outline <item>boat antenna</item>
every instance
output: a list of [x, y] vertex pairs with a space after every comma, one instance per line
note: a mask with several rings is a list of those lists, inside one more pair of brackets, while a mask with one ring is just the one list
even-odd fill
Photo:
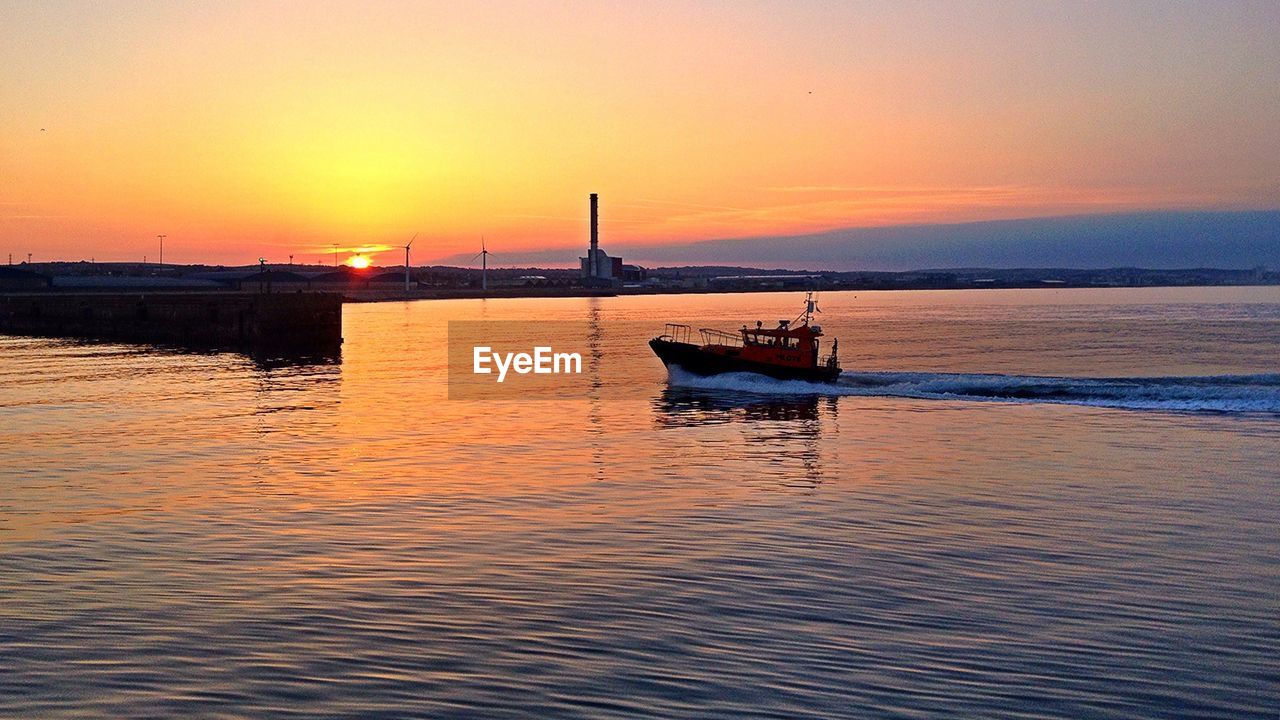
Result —
[[815, 293], [811, 291], [806, 292], [805, 309], [797, 319], [796, 322], [808, 325], [813, 314], [822, 312], [817, 307], [817, 301], [814, 297]]

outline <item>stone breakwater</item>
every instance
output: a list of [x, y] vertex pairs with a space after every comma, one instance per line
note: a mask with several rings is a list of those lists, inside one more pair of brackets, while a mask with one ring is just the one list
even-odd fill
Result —
[[250, 293], [228, 292], [146, 293], [137, 291], [109, 293], [40, 293], [0, 295], [0, 333], [166, 344], [210, 348], [277, 349], [287, 351], [333, 350], [342, 343], [342, 296], [328, 293]]

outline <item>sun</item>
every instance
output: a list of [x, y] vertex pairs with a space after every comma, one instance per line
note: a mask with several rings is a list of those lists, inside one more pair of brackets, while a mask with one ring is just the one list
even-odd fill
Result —
[[370, 263], [370, 259], [364, 255], [354, 255], [348, 259], [347, 264], [351, 267], [357, 269], [364, 269], [369, 267]]

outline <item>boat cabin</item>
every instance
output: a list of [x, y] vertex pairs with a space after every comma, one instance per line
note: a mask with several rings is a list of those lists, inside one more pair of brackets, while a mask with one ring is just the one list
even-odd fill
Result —
[[[821, 326], [804, 323], [794, 326], [792, 321], [780, 320], [777, 327], [766, 329], [761, 321], [753, 328], [743, 325], [737, 334], [709, 328], [700, 328], [701, 351], [751, 362], [800, 368], [812, 368], [819, 365], [820, 351], [818, 338], [823, 336]], [[664, 337], [686, 342], [690, 328], [683, 325], [668, 324]], [[835, 363], [835, 348], [833, 343], [832, 353], [821, 363], [825, 365]]]
[[744, 324], [737, 333], [705, 328], [699, 329], [701, 344], [690, 343], [691, 328], [687, 325], [667, 324], [665, 332], [649, 343], [666, 364], [676, 364], [704, 375], [737, 370], [762, 373], [783, 378], [834, 380], [841, 371], [836, 353], [838, 344], [833, 340], [830, 352], [825, 358], [820, 356], [819, 338], [823, 336], [822, 327], [810, 323], [816, 307], [811, 292], [806, 299], [804, 312], [795, 320], [779, 320], [776, 327], [765, 328], [763, 322], [757, 321], [753, 329]]

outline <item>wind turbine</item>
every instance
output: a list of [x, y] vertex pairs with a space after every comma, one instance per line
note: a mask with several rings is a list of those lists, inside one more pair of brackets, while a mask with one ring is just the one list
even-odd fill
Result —
[[410, 291], [410, 247], [416, 238], [418, 233], [415, 233], [408, 243], [404, 246], [405, 256], [405, 264], [404, 287], [406, 294]]
[[480, 257], [482, 260], [482, 290], [487, 291], [487, 260], [488, 252], [485, 245], [484, 237], [482, 234], [482, 251], [474, 257]]

